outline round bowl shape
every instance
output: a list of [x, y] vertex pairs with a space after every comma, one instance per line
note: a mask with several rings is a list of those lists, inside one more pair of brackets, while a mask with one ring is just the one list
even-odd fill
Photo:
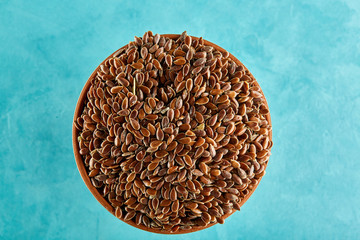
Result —
[[[86, 185], [91, 192], [98, 201], [111, 213], [115, 216], [115, 210], [105, 198], [100, 194], [96, 188], [92, 185], [83, 161], [82, 157], [79, 152], [80, 151], [77, 139], [78, 131], [74, 125], [73, 126], [72, 133], [73, 147], [76, 163], [81, 176]], [[91, 84], [91, 80], [95, 77], [97, 72], [100, 68], [100, 65], [104, 64], [106, 60], [112, 57], [117, 50], [102, 62], [95, 70], [91, 75], [83, 88], [78, 100], [75, 111], [74, 116], [74, 122], [80, 116], [84, 107], [84, 101]], [[193, 232], [201, 230], [212, 226], [217, 223], [211, 223], [205, 227], [201, 227], [197, 226], [191, 229], [187, 230], [180, 229], [176, 232], [170, 232], [170, 230], [159, 230], [146, 227], [142, 225], [137, 225], [131, 221], [124, 221], [134, 227], [147, 231], [155, 233], [166, 234], [181, 234]], [[255, 190], [259, 183], [262, 177], [260, 177], [257, 184], [252, 187], [254, 188], [249, 189], [249, 193], [244, 197], [240, 203], [241, 206], [246, 202]], [[218, 46], [211, 42], [204, 40], [205, 45], [211, 46], [217, 50], [223, 52], [227, 51], [222, 48]], [[164, 34], [160, 36], [167, 37], [173, 39], [177, 39], [180, 35], [176, 34]], [[230, 58], [238, 65], [242, 65], [246, 68], [240, 61], [231, 54], [230, 53]], [[233, 211], [225, 215], [224, 214], [224, 219], [228, 217], [237, 210], [234, 209]], [[266, 116], [270, 126], [271, 126], [270, 112]], [[272, 131], [269, 131], [269, 137], [272, 141]], [[199, 38], [191, 36], [193, 40], [194, 39], [199, 39]], [[255, 85], [260, 87], [256, 81], [255, 80]], [[268, 106], [265, 98], [265, 105]], [[267, 167], [267, 161], [264, 166]], [[263, 94], [262, 90], [259, 91]]]

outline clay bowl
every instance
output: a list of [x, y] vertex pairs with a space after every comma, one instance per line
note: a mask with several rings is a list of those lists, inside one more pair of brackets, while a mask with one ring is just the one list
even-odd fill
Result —
[[[91, 183], [91, 182], [84, 164], [82, 157], [79, 152], [80, 151], [77, 140], [78, 131], [73, 125], [72, 133], [73, 147], [76, 163], [81, 176], [86, 185], [96, 199], [111, 213], [115, 216], [115, 211], [113, 207], [108, 203]], [[83, 88], [78, 100], [75, 111], [74, 116], [74, 122], [81, 115], [84, 105], [84, 100], [86, 99], [86, 95], [90, 87], [90, 81], [96, 76], [96, 72], [100, 69], [100, 65], [113, 56], [112, 54], [100, 64], [91, 75]], [[212, 226], [217, 223], [210, 224], [205, 227], [194, 227], [189, 230], [185, 230], [179, 229], [177, 232], [173, 233], [168, 230], [159, 230], [146, 227], [142, 225], [137, 225], [131, 221], [126, 221], [126, 223], [134, 227], [147, 231], [155, 233], [166, 234], [181, 234], [195, 232]], [[249, 192], [241, 202], [241, 206], [246, 202], [255, 190], [259, 183], [262, 178], [259, 178], [258, 182]], [[226, 52], [224, 49], [211, 42], [205, 40], [205, 45], [209, 45], [222, 52]], [[176, 34], [165, 34], [161, 35], [172, 39], [177, 39], [180, 35]], [[230, 53], [230, 58], [234, 61], [239, 65], [243, 65], [240, 61], [231, 54]], [[223, 216], [227, 218], [237, 210], [233, 210], [233, 211]], [[271, 126], [270, 112], [266, 117]], [[272, 138], [272, 132], [269, 133], [270, 141]], [[199, 38], [191, 36], [194, 40]], [[267, 103], [265, 99], [265, 103], [267, 107]], [[255, 82], [256, 86], [259, 83]], [[265, 166], [267, 166], [267, 162]]]

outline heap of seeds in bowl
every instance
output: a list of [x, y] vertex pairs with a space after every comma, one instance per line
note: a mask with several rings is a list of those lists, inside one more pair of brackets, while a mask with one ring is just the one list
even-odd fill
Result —
[[123, 220], [154, 229], [176, 231], [200, 226], [204, 227], [212, 223], [224, 223], [224, 215], [240, 208], [240, 203], [264, 174], [264, 170], [269, 157], [272, 144], [270, 137], [271, 127], [266, 116], [269, 112], [260, 88], [248, 70], [242, 65], [237, 65], [229, 56], [228, 52], [221, 52], [205, 44], [202, 38], [194, 39], [185, 32], [175, 40], [169, 39], [149, 31], [119, 50], [98, 69], [97, 74], [91, 81], [81, 116], [74, 123], [79, 132], [78, 139], [80, 151], [92, 183], [113, 207], [115, 216]]

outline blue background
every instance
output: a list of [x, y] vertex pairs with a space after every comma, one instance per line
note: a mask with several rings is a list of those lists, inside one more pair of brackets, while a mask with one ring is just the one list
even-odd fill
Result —
[[[360, 0], [284, 1], [96, 1], [18, 1], [0, 0], [0, 180], [0, 239], [224, 239], [360, 239], [360, 174], [359, 165], [360, 123]], [[201, 36], [223, 47], [240, 59], [257, 78], [269, 102], [273, 124], [274, 145], [267, 172], [260, 185], [241, 211], [228, 218], [224, 225], [217, 225], [206, 230], [186, 235], [169, 236], [154, 234], [136, 229], [116, 219], [97, 202], [80, 178], [73, 156], [71, 131], [74, 108], [81, 90], [88, 77], [101, 61], [115, 50], [133, 40], [134, 35], [141, 36], [147, 29], [157, 33], [180, 33], [186, 29], [190, 35]]]

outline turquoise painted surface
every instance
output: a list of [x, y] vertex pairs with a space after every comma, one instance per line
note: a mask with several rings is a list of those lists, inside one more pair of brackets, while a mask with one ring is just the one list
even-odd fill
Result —
[[[338, 1], [153, 1], [55, 1], [18, 1], [0, 0], [0, 7], [0, 132], [0, 239], [223, 239], [360, 239], [360, 171], [359, 167], [360, 123], [360, 2], [356, 0]], [[227, 219], [225, 225], [218, 225], [206, 230], [187, 235], [163, 236], [138, 230], [118, 220], [109, 213], [93, 198], [78, 173], [73, 156], [71, 142], [71, 127], [74, 108], [81, 89], [88, 77], [99, 63], [112, 52], [132, 40], [134, 35], [142, 35], [145, 30], [161, 33], [180, 33], [186, 29], [190, 35], [202, 36], [230, 51], [248, 67], [260, 83], [270, 105], [274, 132], [274, 147], [267, 173], [256, 191], [240, 212]]]

